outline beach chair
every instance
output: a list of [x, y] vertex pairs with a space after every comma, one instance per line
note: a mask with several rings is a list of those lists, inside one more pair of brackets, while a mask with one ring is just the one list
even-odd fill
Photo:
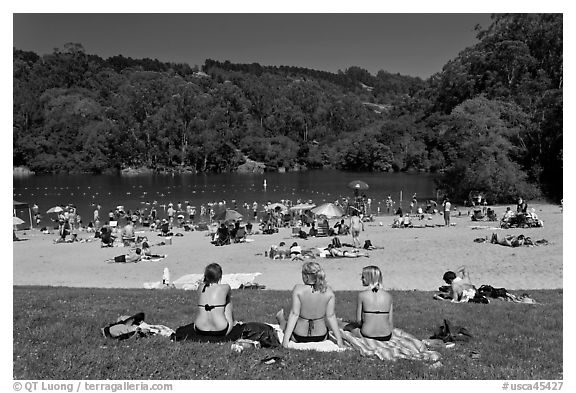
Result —
[[245, 241], [246, 237], [246, 231], [244, 227], [240, 227], [236, 232], [234, 239], [234, 243], [237, 243]]
[[318, 224], [316, 233], [316, 237], [324, 237], [329, 236], [329, 233], [330, 229], [328, 224], [327, 221], [326, 222], [320, 223]]
[[126, 237], [122, 236], [122, 241], [124, 245], [125, 246], [129, 247], [135, 245], [136, 241], [136, 237]]
[[301, 229], [300, 227], [292, 227], [292, 236], [294, 237], [298, 237], [300, 233]]

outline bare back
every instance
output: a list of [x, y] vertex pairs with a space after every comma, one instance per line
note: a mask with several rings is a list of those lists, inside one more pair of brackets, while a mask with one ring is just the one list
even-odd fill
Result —
[[361, 220], [359, 216], [352, 216], [350, 220], [350, 227], [352, 230], [359, 231], [362, 229], [362, 224]]
[[359, 321], [363, 321], [361, 331], [365, 336], [375, 337], [386, 336], [392, 333], [393, 327], [393, 303], [392, 296], [387, 292], [381, 289], [375, 292], [370, 289], [360, 293], [358, 297], [357, 316]]
[[[334, 314], [334, 294], [331, 288], [327, 288], [325, 292], [315, 291], [310, 285], [298, 284], [293, 291], [293, 305], [292, 312], [298, 315], [298, 319], [293, 332], [304, 337], [308, 335], [317, 336], [327, 333], [327, 328], [325, 319], [328, 314]], [[309, 333], [310, 320], [313, 320], [313, 327]]]
[[206, 287], [203, 283], [198, 289], [197, 315], [194, 323], [197, 328], [206, 331], [220, 331], [224, 329], [228, 326], [228, 331], [232, 328], [233, 322], [231, 316], [228, 310], [231, 306], [230, 297], [231, 289], [228, 284], [212, 284]]

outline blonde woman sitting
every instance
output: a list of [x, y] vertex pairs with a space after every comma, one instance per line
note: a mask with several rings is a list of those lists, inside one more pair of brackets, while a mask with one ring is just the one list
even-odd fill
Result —
[[383, 289], [382, 280], [382, 274], [380, 270], [377, 266], [367, 266], [363, 268], [361, 278], [363, 286], [369, 288], [359, 293], [358, 298], [356, 315], [357, 321], [344, 326], [344, 330], [352, 332], [355, 336], [368, 338], [380, 341], [388, 341], [392, 338], [393, 326], [393, 303], [392, 296]]
[[320, 265], [315, 262], [307, 262], [302, 265], [302, 276], [303, 284], [297, 284], [292, 291], [292, 306], [287, 322], [284, 316], [284, 311], [280, 310], [276, 315], [279, 324], [284, 333], [282, 345], [287, 348], [290, 340], [297, 343], [320, 342], [328, 339], [328, 327], [333, 331], [338, 347], [344, 347], [335, 314], [335, 295], [333, 291], [326, 283], [325, 273]]

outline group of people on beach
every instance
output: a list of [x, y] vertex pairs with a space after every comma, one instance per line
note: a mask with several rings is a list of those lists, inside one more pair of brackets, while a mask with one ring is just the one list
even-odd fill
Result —
[[[336, 296], [331, 287], [327, 284], [326, 275], [319, 263], [307, 262], [302, 265], [302, 284], [296, 284], [292, 292], [292, 303], [287, 319], [282, 309], [276, 313], [275, 317], [284, 334], [282, 345], [287, 348], [290, 342], [301, 343], [328, 341], [330, 329], [338, 346], [344, 347], [340, 332], [339, 322], [336, 316]], [[384, 290], [382, 273], [377, 266], [367, 266], [362, 269], [361, 282], [367, 289], [359, 293], [355, 318], [342, 328], [355, 335], [380, 341], [389, 341], [393, 334], [393, 300], [391, 295]], [[197, 313], [192, 327], [194, 336], [221, 338], [224, 342], [236, 323], [233, 314], [232, 294], [230, 285], [221, 283], [222, 269], [219, 264], [213, 263], [206, 266], [203, 281], [198, 290]]]

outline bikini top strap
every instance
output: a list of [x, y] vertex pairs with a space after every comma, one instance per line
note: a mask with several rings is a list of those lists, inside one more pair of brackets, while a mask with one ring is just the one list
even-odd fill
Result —
[[219, 305], [211, 305], [207, 304], [203, 305], [200, 304], [197, 306], [202, 307], [207, 311], [209, 312], [210, 311], [217, 307], [225, 307], [226, 305], [227, 304]]
[[314, 328], [314, 321], [324, 319], [325, 317], [325, 316], [318, 318], [308, 319], [310, 318], [305, 318], [301, 316], [299, 316], [301, 319], [309, 321], [308, 322], [308, 327], [307, 336], [311, 336]]

